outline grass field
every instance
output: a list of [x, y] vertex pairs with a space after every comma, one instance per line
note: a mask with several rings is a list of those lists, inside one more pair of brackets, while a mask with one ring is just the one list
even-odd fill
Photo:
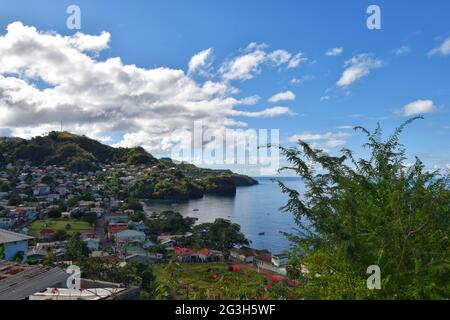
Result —
[[[240, 298], [255, 299], [263, 296], [268, 282], [265, 276], [256, 272], [242, 269], [238, 271], [230, 271], [231, 264], [223, 262], [221, 263], [208, 263], [204, 264], [200, 263], [181, 263], [176, 277], [179, 284], [179, 289], [176, 294], [177, 299], [231, 299]], [[164, 265], [154, 265], [153, 270], [156, 277], [161, 277]]]
[[[82, 231], [88, 230], [92, 230], [93, 226], [87, 222], [82, 221], [78, 221], [63, 219], [48, 219], [44, 220], [39, 220], [35, 221], [30, 225], [29, 230], [29, 234], [32, 236], [36, 236], [42, 228], [50, 228], [54, 230], [54, 231], [63, 230], [67, 231], [67, 233], [71, 234]], [[69, 223], [71, 227], [69, 230], [65, 228]]]

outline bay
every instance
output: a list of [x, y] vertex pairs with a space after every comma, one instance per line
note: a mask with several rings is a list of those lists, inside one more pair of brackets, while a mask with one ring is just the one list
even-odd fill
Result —
[[[180, 212], [184, 216], [194, 217], [198, 219], [198, 223], [211, 222], [218, 218], [228, 219], [241, 226], [241, 230], [251, 242], [251, 246], [258, 249], [266, 249], [274, 253], [280, 253], [289, 249], [290, 245], [288, 240], [281, 232], [295, 233], [296, 227], [292, 214], [283, 212], [279, 209], [287, 203], [288, 197], [282, 193], [277, 183], [271, 180], [273, 178], [257, 177], [258, 185], [247, 187], [238, 187], [236, 196], [232, 198], [208, 195], [200, 199], [191, 200], [187, 202], [179, 203], [172, 203], [151, 202], [147, 203], [145, 209], [147, 213], [155, 212], [159, 213], [165, 210], [171, 210]], [[288, 186], [297, 190], [301, 190], [302, 184], [299, 178], [290, 177], [288, 178], [277, 178]]]

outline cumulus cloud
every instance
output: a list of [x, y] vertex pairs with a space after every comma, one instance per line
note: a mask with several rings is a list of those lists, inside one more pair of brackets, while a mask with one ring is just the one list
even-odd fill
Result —
[[348, 132], [339, 131], [334, 133], [330, 132], [319, 134], [306, 133], [294, 135], [290, 137], [289, 141], [295, 143], [300, 140], [305, 141], [310, 143], [312, 147], [321, 149], [326, 150], [332, 149], [346, 144], [347, 140], [352, 134]]
[[204, 71], [204, 68], [209, 66], [210, 64], [209, 60], [213, 52], [213, 48], [209, 48], [198, 53], [191, 58], [188, 65], [188, 73], [191, 74], [195, 72], [200, 70]]
[[341, 47], [335, 47], [337, 48], [333, 48], [329, 50], [324, 54], [327, 56], [338, 56], [343, 53], [344, 49]]
[[[0, 36], [0, 122], [2, 133], [26, 138], [58, 129], [61, 119], [66, 130], [111, 142], [111, 136], [116, 136], [115, 145], [128, 147], [140, 145], [157, 155], [168, 154], [173, 144], [175, 130], [191, 130], [194, 121], [201, 121], [208, 127], [222, 129], [228, 126], [245, 126], [246, 122], [233, 120], [233, 116], [253, 117], [274, 116], [290, 113], [287, 108], [278, 107], [260, 111], [244, 112], [235, 110], [240, 105], [256, 104], [257, 96], [245, 97], [238, 99], [234, 97], [238, 90], [223, 81], [213, 81], [197, 82], [184, 71], [165, 67], [147, 69], [125, 64], [119, 57], [102, 60], [96, 54], [107, 48], [110, 34], [105, 32], [99, 35], [87, 35], [80, 33], [70, 36], [63, 36], [54, 32], [40, 32], [35, 28], [16, 22], [8, 25], [6, 34]], [[234, 62], [229, 78], [246, 78], [258, 68], [259, 59], [266, 60], [267, 56], [262, 46], [253, 45], [250, 50], [250, 56]], [[212, 50], [208, 49], [194, 56], [190, 61], [189, 70], [193, 72], [207, 66]]]
[[301, 63], [302, 62], [308, 60], [305, 58], [303, 58], [303, 53], [299, 52], [294, 56], [290, 60], [287, 67], [289, 69], [297, 68]]
[[450, 37], [448, 37], [438, 46], [429, 51], [428, 55], [431, 56], [435, 55], [439, 55], [446, 56], [450, 54]]
[[219, 69], [219, 73], [225, 81], [240, 80], [242, 81], [252, 79], [261, 72], [261, 66], [266, 65], [273, 67], [279, 67], [286, 66], [287, 69], [298, 67], [302, 59], [302, 54], [300, 53], [294, 56], [286, 50], [279, 49], [271, 52], [267, 51], [267, 44], [262, 44], [251, 43], [241, 52], [243, 53], [224, 63]]
[[370, 74], [372, 70], [382, 67], [382, 61], [367, 54], [361, 54], [353, 57], [345, 62], [345, 69], [340, 79], [338, 80], [337, 85], [341, 87], [345, 87], [349, 86], [358, 80]]
[[400, 110], [401, 114], [405, 116], [411, 116], [420, 114], [429, 113], [436, 111], [436, 108], [433, 101], [431, 100], [417, 100], [406, 105]]
[[284, 91], [286, 92], [281, 92], [274, 95], [268, 99], [268, 102], [272, 103], [276, 103], [282, 101], [291, 101], [295, 100], [296, 96], [295, 95], [292, 91]]

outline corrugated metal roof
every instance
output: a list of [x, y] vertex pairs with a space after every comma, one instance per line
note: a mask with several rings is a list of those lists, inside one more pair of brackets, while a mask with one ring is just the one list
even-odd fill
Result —
[[67, 279], [69, 275], [63, 270], [59, 268], [47, 268], [29, 265], [21, 265], [10, 262], [0, 261], [0, 300], [22, 300], [26, 299], [33, 294], [45, 290], [54, 286], [59, 286], [59, 284]]
[[30, 240], [33, 239], [33, 238], [27, 235], [22, 234], [2, 229], [0, 229], [0, 244], [15, 242], [26, 240]]

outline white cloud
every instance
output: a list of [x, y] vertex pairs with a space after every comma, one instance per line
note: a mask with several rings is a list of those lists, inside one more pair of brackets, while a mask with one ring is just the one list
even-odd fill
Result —
[[303, 57], [303, 53], [299, 52], [293, 57], [292, 58], [289, 62], [287, 68], [290, 69], [296, 68], [300, 65], [302, 61], [306, 61], [308, 59], [304, 58]]
[[290, 137], [289, 141], [295, 143], [299, 140], [305, 141], [310, 143], [312, 147], [327, 150], [341, 146], [346, 145], [347, 139], [353, 134], [346, 132], [339, 131], [335, 133], [329, 132], [322, 134], [316, 134], [306, 133], [294, 135]]
[[295, 115], [294, 111], [293, 113], [288, 107], [277, 106], [279, 107], [276, 107], [265, 109], [261, 111], [255, 112], [250, 112], [234, 110], [231, 113], [231, 115], [236, 116], [257, 117], [273, 117], [283, 115]]
[[321, 96], [320, 99], [321, 102], [330, 100], [330, 96], [328, 95], [323, 95], [325, 96]]
[[428, 55], [432, 56], [435, 55], [439, 55], [446, 56], [450, 54], [450, 37], [448, 37], [438, 46], [429, 51]]
[[299, 78], [292, 78], [290, 81], [291, 84], [296, 85], [300, 85], [308, 81], [311, 81], [316, 79], [317, 78], [313, 75], [306, 75]]
[[191, 74], [198, 70], [202, 69], [210, 64], [208, 61], [211, 56], [213, 52], [213, 48], [209, 48], [198, 53], [191, 58], [188, 65], [189, 69], [188, 68], [188, 73]]
[[281, 92], [274, 95], [268, 99], [268, 102], [272, 103], [276, 103], [282, 101], [291, 101], [295, 100], [296, 96], [295, 95], [292, 91], [284, 91], [286, 92]]
[[224, 63], [219, 69], [219, 73], [225, 81], [242, 80], [242, 81], [252, 79], [261, 72], [261, 66], [266, 65], [277, 68], [286, 65], [287, 69], [297, 67], [303, 59], [301, 53], [294, 56], [286, 50], [280, 49], [270, 52], [267, 51], [267, 45], [265, 44], [250, 43], [244, 50], [241, 50], [243, 54], [237, 56]]
[[272, 52], [267, 55], [268, 60], [273, 63], [273, 65], [277, 67], [282, 65], [286, 63], [290, 60], [291, 56], [291, 54], [285, 50], [283, 50], [279, 49]]
[[[178, 130], [190, 130], [196, 120], [204, 122], [206, 128], [222, 129], [228, 126], [246, 126], [246, 122], [234, 120], [233, 116], [262, 117], [290, 114], [289, 108], [280, 107], [250, 112], [237, 111], [235, 106], [255, 104], [257, 100], [256, 96], [238, 99], [233, 96], [239, 91], [225, 82], [206, 81], [200, 84], [183, 71], [164, 67], [147, 69], [124, 64], [119, 57], [100, 60], [98, 55], [90, 56], [88, 52], [98, 52], [108, 47], [109, 34], [105, 32], [100, 35], [86, 35], [79, 33], [72, 36], [63, 36], [53, 32], [40, 32], [35, 28], [16, 22], [9, 25], [6, 34], [0, 36], [0, 123], [1, 133], [27, 138], [60, 128], [61, 119], [66, 130], [111, 142], [111, 137], [124, 136], [114, 145], [127, 147], [140, 145], [156, 155], [167, 155], [173, 145], [173, 134]], [[201, 70], [211, 52], [206, 51], [196, 57], [190, 64], [191, 70]], [[236, 68], [231, 70], [245, 78], [245, 72], [239, 73]], [[246, 70], [252, 73], [255, 65]]]
[[372, 70], [382, 67], [382, 61], [367, 54], [361, 54], [356, 56], [355, 56], [345, 62], [345, 69], [341, 77], [337, 83], [337, 85], [341, 87], [345, 87], [349, 86], [358, 80], [365, 76], [369, 75]]
[[411, 49], [407, 46], [402, 46], [400, 47], [393, 50], [393, 51], [395, 55], [400, 56], [407, 54], [411, 52]]
[[338, 56], [343, 53], [344, 49], [341, 47], [335, 47], [337, 48], [333, 48], [326, 52], [325, 55], [330, 56]]
[[405, 116], [409, 116], [421, 114], [435, 112], [436, 108], [433, 101], [429, 100], [418, 100], [404, 106], [401, 110], [401, 114]]

